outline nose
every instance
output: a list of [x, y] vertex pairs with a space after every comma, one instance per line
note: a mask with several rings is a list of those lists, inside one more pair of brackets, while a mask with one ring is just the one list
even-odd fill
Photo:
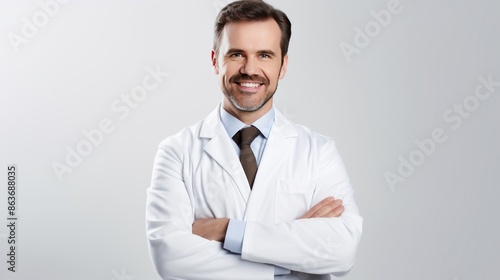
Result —
[[244, 63], [241, 68], [240, 71], [241, 74], [246, 74], [250, 76], [259, 74], [259, 72], [257, 64], [253, 58], [249, 57], [244, 60]]

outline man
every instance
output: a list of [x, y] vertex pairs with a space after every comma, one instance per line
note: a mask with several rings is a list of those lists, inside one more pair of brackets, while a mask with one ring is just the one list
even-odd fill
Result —
[[231, 3], [222, 9], [216, 20], [214, 46], [211, 56], [214, 72], [219, 75], [223, 98], [222, 102], [206, 119], [164, 140], [160, 145], [155, 160], [151, 186], [148, 190], [147, 213], [147, 233], [153, 262], [160, 276], [165, 279], [324, 279], [346, 274], [353, 265], [362, 230], [362, 221], [353, 197], [353, 191], [342, 161], [332, 140], [301, 126], [292, 123], [273, 107], [273, 96], [280, 80], [285, 76], [288, 59], [287, 51], [291, 33], [291, 24], [285, 14], [262, 1], [245, 0]]

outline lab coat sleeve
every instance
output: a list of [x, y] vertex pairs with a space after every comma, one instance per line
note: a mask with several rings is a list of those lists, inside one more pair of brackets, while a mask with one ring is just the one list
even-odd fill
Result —
[[161, 145], [155, 159], [152, 177], [152, 183], [147, 192], [146, 225], [149, 248], [153, 263], [159, 275], [164, 279], [274, 279], [274, 265], [259, 263], [243, 260], [240, 255], [230, 253], [222, 248], [222, 243], [205, 239], [192, 233], [192, 225], [194, 218], [191, 202], [183, 178], [183, 158], [181, 150]]
[[341, 158], [336, 149], [334, 142], [331, 139], [321, 152], [319, 178], [311, 207], [328, 196], [342, 199], [345, 210], [341, 217], [329, 218], [298, 219], [274, 224], [269, 224], [253, 221], [247, 221], [242, 250], [242, 258], [253, 262], [270, 263], [292, 270], [313, 274], [330, 274], [336, 276], [342, 276], [348, 273], [353, 266], [362, 231], [362, 219], [359, 215], [353, 196], [353, 190], [349, 181], [348, 176]]

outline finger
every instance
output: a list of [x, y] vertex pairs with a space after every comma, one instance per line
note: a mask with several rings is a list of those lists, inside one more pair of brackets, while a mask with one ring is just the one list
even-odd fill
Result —
[[336, 207], [338, 206], [336, 200], [332, 200], [334, 201], [329, 201], [328, 203], [320, 205], [322, 207], [317, 207], [319, 208], [315, 209], [314, 213], [310, 213], [309, 219], [310, 218], [315, 218], [320, 217], [330, 212]]
[[337, 208], [341, 206], [342, 206], [342, 200], [339, 199], [337, 200], [332, 201], [323, 207], [317, 210], [312, 216], [313, 218], [318, 217], [324, 217]]
[[344, 206], [339, 206], [327, 214], [321, 217], [327, 218], [336, 217], [340, 217], [344, 211], [345, 210]]
[[338, 217], [342, 215], [345, 210], [345, 208], [342, 204], [341, 206], [337, 208], [333, 211], [334, 213], [334, 217]]
[[334, 201], [334, 198], [332, 197], [328, 197], [322, 200], [305, 213], [301, 218], [309, 218], [313, 216], [317, 211], [327, 205], [333, 201]]

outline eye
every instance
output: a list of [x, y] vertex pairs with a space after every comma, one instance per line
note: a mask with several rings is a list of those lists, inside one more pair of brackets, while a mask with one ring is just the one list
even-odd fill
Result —
[[232, 53], [228, 56], [231, 58], [241, 58], [242, 56], [242, 54], [240, 53]]
[[260, 53], [260, 58], [264, 58], [265, 59], [271, 58], [271, 56], [267, 54], [263, 54], [265, 53], [261, 54]]

